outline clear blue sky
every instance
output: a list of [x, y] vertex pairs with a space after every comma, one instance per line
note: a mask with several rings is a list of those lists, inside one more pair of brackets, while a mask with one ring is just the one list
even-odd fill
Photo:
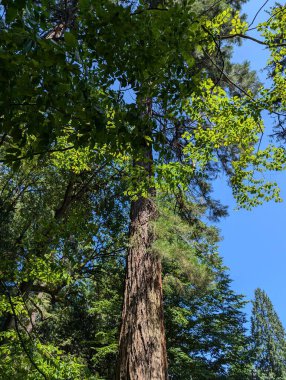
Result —
[[[265, 290], [269, 296], [285, 328], [286, 326], [286, 252], [286, 172], [270, 175], [270, 177], [278, 182], [284, 202], [279, 204], [272, 202], [256, 208], [251, 211], [240, 210], [234, 211], [235, 205], [230, 190], [226, 186], [219, 184], [216, 188], [216, 197], [229, 206], [229, 217], [225, 218], [218, 226], [224, 239], [220, 245], [220, 252], [224, 259], [225, 264], [230, 268], [230, 274], [233, 281], [233, 289], [237, 292], [244, 294], [248, 299], [252, 299], [255, 288], [259, 287]], [[261, 80], [265, 80], [265, 73], [259, 71], [265, 66], [268, 56], [263, 46], [247, 40], [242, 47], [236, 48], [233, 61], [238, 62], [249, 60], [253, 69], [257, 70]], [[266, 0], [251, 0], [243, 7], [243, 12], [247, 14], [249, 23], [258, 10]], [[254, 25], [268, 18], [266, 13], [262, 10]], [[267, 131], [271, 131], [272, 123], [270, 118], [266, 116], [265, 121]], [[275, 1], [270, 0], [264, 9], [268, 9], [274, 5]], [[252, 306], [248, 306], [246, 310], [250, 312]]]

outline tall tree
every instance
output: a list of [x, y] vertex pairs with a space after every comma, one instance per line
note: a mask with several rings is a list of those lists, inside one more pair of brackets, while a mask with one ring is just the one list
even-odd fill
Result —
[[[223, 51], [227, 44], [248, 28], [236, 12], [237, 1], [229, 8], [225, 3], [213, 13], [213, 3], [201, 11], [193, 0], [179, 2], [103, 1], [82, 0], [77, 3], [73, 1], [3, 2], [4, 16], [1, 22], [1, 43], [3, 47], [1, 65], [1, 88], [7, 88], [1, 95], [1, 143], [7, 146], [4, 158], [17, 162], [24, 156], [39, 155], [47, 150], [68, 149], [80, 146], [88, 146], [95, 150], [101, 147], [121, 156], [126, 172], [127, 193], [131, 201], [130, 224], [130, 239], [121, 334], [118, 377], [122, 379], [143, 378], [167, 378], [166, 355], [162, 308], [161, 260], [152, 249], [153, 237], [152, 224], [157, 215], [153, 199], [156, 192], [179, 194], [183, 191], [188, 197], [207, 199], [211, 180], [224, 170], [229, 176], [234, 193], [242, 205], [256, 205], [263, 199], [279, 198], [276, 189], [254, 177], [251, 165], [261, 171], [265, 168], [275, 169], [286, 162], [282, 150], [269, 148], [257, 154], [255, 147], [263, 130], [260, 115], [261, 106], [246, 92], [240, 91], [239, 95], [225, 90], [225, 81], [233, 84], [223, 70], [225, 61]], [[135, 101], [131, 102], [122, 94], [129, 90]], [[66, 136], [66, 146], [59, 148], [59, 140]], [[231, 38], [223, 38], [226, 31]]]
[[251, 321], [251, 330], [253, 349], [255, 360], [255, 366], [259, 379], [284, 379], [286, 376], [286, 338], [285, 331], [279, 318], [275, 311], [271, 301], [265, 292], [259, 288], [255, 290], [255, 298], [253, 302], [253, 305]]
[[[246, 378], [248, 362], [245, 356], [247, 343], [243, 328], [244, 316], [241, 310], [244, 300], [229, 289], [230, 281], [217, 253], [218, 231], [213, 227], [209, 227], [200, 220], [205, 209], [202, 205], [186, 204], [179, 206], [179, 216], [174, 200], [165, 197], [157, 206], [159, 218], [153, 225], [157, 238], [152, 247], [162, 260], [163, 272], [164, 310], [166, 317], [166, 334], [170, 377], [176, 379], [210, 379], [237, 379]], [[123, 298], [124, 263], [120, 253], [109, 252], [109, 247], [98, 252], [90, 244], [86, 247], [75, 229], [71, 229], [72, 216], [66, 215], [65, 223], [68, 230], [73, 231], [73, 240], [57, 247], [59, 257], [52, 262], [54, 269], [46, 265], [49, 270], [49, 280], [41, 290], [45, 293], [40, 299], [32, 294], [37, 291], [36, 285], [25, 293], [29, 311], [33, 310], [30, 305], [32, 301], [38, 306], [36, 318], [33, 322], [30, 342], [25, 328], [20, 326], [20, 332], [25, 339], [25, 343], [39, 367], [48, 377], [52, 379], [53, 367], [58, 379], [66, 380], [68, 367], [75, 378], [88, 379], [92, 378], [92, 373], [102, 379], [109, 380], [113, 379], [117, 353], [121, 306]], [[11, 338], [12, 329], [3, 333], [5, 337], [11, 336], [0, 349], [2, 355], [1, 370], [6, 377], [16, 378], [38, 378], [39, 374], [26, 359], [17, 343], [16, 337]], [[17, 318], [25, 326], [29, 326], [29, 319], [22, 306], [15, 284], [10, 284], [9, 288], [13, 303], [17, 304]], [[55, 285], [53, 281], [58, 281], [58, 259], [68, 273], [69, 282]], [[55, 362], [46, 363], [47, 352], [54, 355], [57, 351], [62, 363], [60, 371]], [[44, 276], [40, 267], [30, 274], [27, 268], [24, 274], [35, 281]], [[117, 228], [102, 237], [115, 241], [121, 238]], [[122, 222], [124, 215], [114, 213], [108, 208], [113, 217]], [[12, 352], [18, 363], [17, 367], [11, 367]], [[106, 228], [111, 219], [104, 221], [101, 216], [101, 223]], [[8, 308], [5, 301], [0, 308], [2, 312]], [[82, 365], [76, 372], [78, 363]], [[75, 246], [75, 239], [79, 242]]]

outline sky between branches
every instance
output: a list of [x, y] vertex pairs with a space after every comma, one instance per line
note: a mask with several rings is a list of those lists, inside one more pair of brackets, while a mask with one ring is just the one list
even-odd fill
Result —
[[[221, 181], [217, 181], [215, 188], [215, 195], [225, 204], [229, 205], [229, 216], [220, 222], [218, 226], [224, 239], [220, 245], [220, 251], [225, 263], [229, 268], [235, 291], [246, 295], [247, 299], [253, 299], [255, 288], [259, 287], [265, 290], [272, 302], [285, 328], [286, 326], [286, 310], [285, 306], [286, 276], [286, 172], [272, 174], [268, 177], [278, 182], [284, 202], [279, 204], [272, 202], [256, 208], [251, 211], [241, 210], [235, 211], [235, 204], [229, 188]], [[266, 81], [267, 72], [261, 70], [265, 67], [268, 55], [264, 47], [246, 39], [242, 46], [235, 49], [233, 61], [237, 62], [250, 61], [252, 69], [256, 70], [261, 81]], [[250, 24], [259, 8], [265, 3], [265, 0], [251, 0], [243, 7], [243, 11], [247, 16], [247, 20]], [[275, 0], [270, 0], [256, 18], [254, 26], [268, 18], [266, 11], [275, 4]], [[265, 113], [266, 135], [271, 133], [272, 119]], [[250, 314], [252, 305], [248, 305], [245, 310]], [[259, 37], [255, 32], [250, 32], [250, 36]]]

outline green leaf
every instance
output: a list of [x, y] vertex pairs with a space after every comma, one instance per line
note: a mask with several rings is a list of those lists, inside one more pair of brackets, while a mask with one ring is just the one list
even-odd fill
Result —
[[70, 47], [75, 47], [77, 46], [77, 42], [76, 38], [73, 33], [69, 32], [67, 32], [64, 34], [64, 38], [67, 46]]
[[17, 16], [18, 11], [17, 10], [16, 8], [10, 7], [9, 7], [6, 14], [6, 19], [7, 23], [9, 23], [13, 21]]
[[89, 0], [88, 0], [79, 0], [79, 7], [82, 11], [87, 10], [88, 6], [89, 8], [90, 2]]

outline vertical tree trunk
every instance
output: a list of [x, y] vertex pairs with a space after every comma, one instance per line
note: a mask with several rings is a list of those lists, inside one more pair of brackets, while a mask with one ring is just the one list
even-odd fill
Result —
[[[32, 333], [36, 324], [36, 320], [38, 315], [41, 313], [42, 313], [41, 308], [41, 307], [36, 305], [31, 311], [30, 314], [29, 322], [26, 328], [27, 333]], [[39, 293], [37, 296], [38, 300], [41, 301], [44, 295], [44, 293], [43, 292], [39, 292]]]
[[[130, 245], [128, 250], [124, 302], [122, 316], [122, 322], [119, 345], [119, 359], [117, 375], [117, 380], [167, 380], [167, 361], [163, 314], [161, 268], [161, 259], [152, 250], [152, 245], [154, 238], [151, 223], [156, 217], [156, 208], [152, 198], [154, 190], [150, 189], [150, 198], [140, 197], [131, 203]], [[152, 176], [152, 148], [146, 147], [146, 161], [136, 164], [144, 167], [148, 176]]]

